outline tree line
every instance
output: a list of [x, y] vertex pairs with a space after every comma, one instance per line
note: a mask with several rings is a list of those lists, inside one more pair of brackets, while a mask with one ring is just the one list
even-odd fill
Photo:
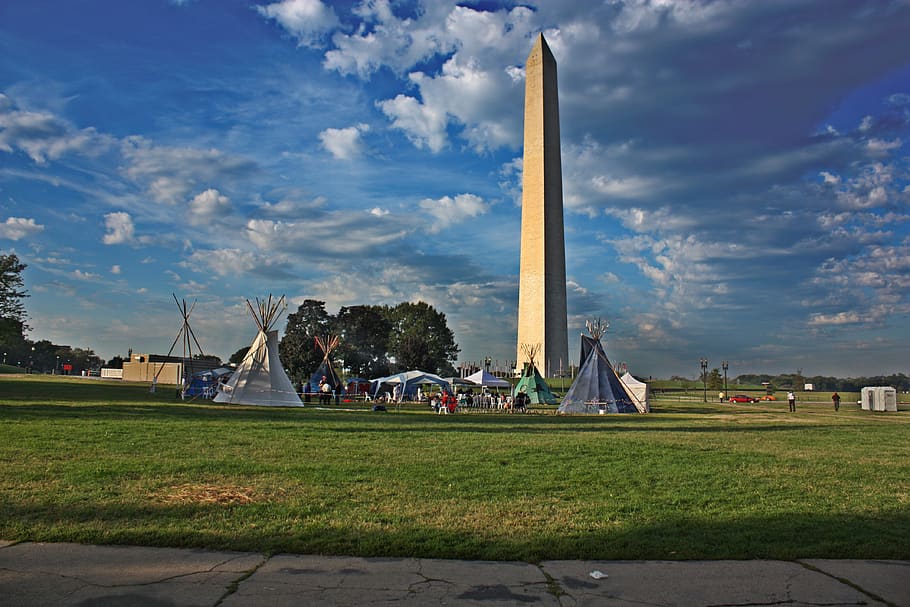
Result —
[[[740, 385], [763, 386], [769, 393], [778, 390], [794, 390], [803, 391], [806, 385], [811, 384], [814, 391], [841, 392], [858, 392], [865, 386], [889, 386], [901, 391], [910, 391], [910, 376], [903, 373], [873, 376], [862, 376], [850, 378], [841, 378], [819, 375], [805, 376], [800, 369], [796, 373], [772, 374], [741, 374], [727, 380], [728, 393], [732, 394]], [[697, 388], [704, 386], [711, 391], [720, 391], [725, 387], [720, 369], [714, 368], [703, 375], [699, 375], [694, 381], [680, 376], [674, 376], [670, 379], [685, 382], [692, 382], [690, 387]]]
[[[446, 375], [455, 375], [454, 363], [460, 350], [443, 314], [425, 302], [406, 302], [393, 306], [360, 305], [341, 308], [336, 315], [328, 314], [323, 301], [307, 299], [298, 307], [297, 311], [288, 315], [286, 332], [279, 345], [279, 355], [293, 381], [306, 381], [322, 361], [323, 353], [315, 347], [315, 337], [334, 334], [340, 336], [340, 345], [332, 354], [333, 363], [339, 362], [350, 375], [373, 378], [408, 369], [418, 369]], [[30, 372], [64, 372], [65, 367], [77, 375], [84, 370], [97, 370], [105, 362], [91, 350], [54, 344], [47, 340], [31, 341], [26, 336], [29, 329], [24, 301], [28, 297], [22, 275], [27, 266], [14, 254], [0, 254], [0, 362], [25, 369]], [[242, 348], [231, 357], [231, 362], [239, 362], [248, 348]], [[116, 356], [109, 361], [109, 366], [122, 367], [124, 358]]]
[[[315, 337], [333, 334], [340, 335], [340, 344], [332, 357], [333, 362], [340, 362], [349, 375], [373, 378], [411, 369], [419, 369], [447, 376], [457, 375], [454, 364], [460, 350], [443, 314], [424, 302], [406, 302], [393, 306], [360, 305], [341, 308], [336, 315], [328, 314], [323, 301], [307, 299], [288, 318], [285, 334], [279, 345], [280, 358], [292, 380], [305, 382], [321, 363], [323, 354], [315, 345]], [[104, 361], [91, 350], [55, 344], [47, 340], [31, 341], [26, 336], [29, 329], [24, 301], [28, 296], [22, 276], [26, 267], [15, 254], [0, 254], [0, 362], [35, 372], [64, 372], [65, 365], [74, 373], [99, 369]], [[826, 376], [804, 376], [800, 368], [794, 374], [742, 374], [728, 380], [728, 389], [732, 392], [738, 384], [767, 385], [769, 389], [802, 389], [807, 382], [820, 391], [858, 392], [863, 386], [878, 385], [891, 386], [901, 391], [910, 391], [910, 377], [903, 373], [865, 377], [841, 378]], [[724, 386], [719, 369], [715, 368], [695, 380], [715, 392]], [[248, 348], [241, 348], [231, 357], [230, 362], [240, 362]], [[116, 355], [108, 364], [119, 368], [125, 360]]]
[[744, 374], [736, 377], [739, 382], [751, 384], [762, 384], [766, 382], [772, 387], [780, 389], [790, 389], [803, 390], [805, 384], [812, 384], [814, 390], [819, 391], [858, 392], [865, 386], [889, 386], [901, 391], [910, 391], [910, 377], [903, 373], [873, 376], [863, 376], [851, 378], [841, 378], [817, 375], [811, 376], [805, 376], [800, 372], [792, 374], [780, 374], [776, 375], [762, 374]]
[[103, 361], [91, 350], [62, 345], [54, 344], [47, 340], [32, 341], [26, 337], [29, 328], [26, 322], [27, 316], [24, 301], [28, 296], [22, 276], [23, 271], [28, 267], [14, 254], [0, 254], [0, 358], [0, 362], [24, 369], [28, 372], [80, 373], [84, 370], [99, 369]]
[[307, 381], [322, 361], [323, 354], [315, 345], [316, 336], [338, 335], [341, 343], [332, 354], [332, 360], [339, 362], [349, 376], [372, 378], [389, 375], [403, 370], [418, 369], [447, 376], [456, 375], [454, 364], [460, 349], [454, 340], [454, 334], [447, 325], [446, 316], [425, 302], [403, 302], [394, 306], [382, 305], [359, 305], [341, 308], [336, 315], [328, 314], [323, 301], [307, 299], [298, 307], [297, 311], [288, 315], [286, 331], [279, 345], [279, 353], [282, 363], [293, 381]]

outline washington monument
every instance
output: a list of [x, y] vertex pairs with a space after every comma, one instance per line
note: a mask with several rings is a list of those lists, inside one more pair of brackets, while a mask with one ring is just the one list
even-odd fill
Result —
[[546, 377], [568, 369], [568, 343], [560, 137], [556, 62], [542, 34], [537, 37], [526, 63], [521, 237], [517, 365], [519, 370], [527, 359], [521, 344], [539, 346], [537, 363]]

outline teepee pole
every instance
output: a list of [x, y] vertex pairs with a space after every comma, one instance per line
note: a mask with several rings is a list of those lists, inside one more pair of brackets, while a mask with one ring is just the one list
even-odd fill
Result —
[[[177, 299], [175, 293], [171, 294], [182, 316], [182, 322], [181, 327], [177, 334], [168, 351], [167, 358], [170, 358], [173, 353], [178, 341], [182, 342], [181, 380], [184, 385], [186, 384], [187, 370], [187, 361], [188, 357], [192, 359], [193, 351], [192, 346], [194, 342], [200, 355], [205, 354], [189, 322], [190, 317], [196, 306], [197, 302], [196, 299], [188, 309], [186, 299], [181, 301]], [[151, 389], [153, 392], [159, 377], [164, 368], [166, 363], [163, 363], [155, 372]], [[181, 391], [181, 399], [183, 395]]]

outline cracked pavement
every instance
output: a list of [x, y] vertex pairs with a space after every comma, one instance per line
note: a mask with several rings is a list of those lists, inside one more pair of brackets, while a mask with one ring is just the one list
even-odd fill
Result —
[[[52, 605], [95, 607], [114, 605], [126, 607], [288, 605], [426, 605], [579, 607], [596, 605], [691, 606], [875, 606], [910, 607], [910, 561], [809, 559], [798, 561], [549, 561], [541, 563], [466, 561], [406, 558], [373, 558], [228, 552], [189, 549], [0, 542], [0, 604], [6, 607]], [[601, 571], [600, 580], [590, 575]]]

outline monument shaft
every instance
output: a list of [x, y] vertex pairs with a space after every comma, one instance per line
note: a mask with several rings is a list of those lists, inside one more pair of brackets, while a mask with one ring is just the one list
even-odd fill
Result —
[[535, 362], [546, 377], [568, 369], [568, 346], [565, 259], [559, 118], [556, 62], [541, 33], [537, 39], [526, 61], [526, 76], [522, 197], [522, 214], [518, 330], [518, 369], [528, 358], [522, 351], [522, 344], [539, 345], [539, 354]]

